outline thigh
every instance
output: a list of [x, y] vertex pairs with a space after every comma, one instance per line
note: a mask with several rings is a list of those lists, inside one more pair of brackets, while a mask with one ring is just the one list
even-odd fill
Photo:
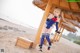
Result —
[[52, 30], [53, 27], [49, 27], [51, 28], [47, 30], [47, 34], [48, 32], [50, 34]]

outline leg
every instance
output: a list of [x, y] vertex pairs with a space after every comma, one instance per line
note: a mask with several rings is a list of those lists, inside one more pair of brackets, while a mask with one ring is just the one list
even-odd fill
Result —
[[49, 38], [50, 34], [48, 34], [47, 33], [46, 38], [49, 44], [48, 49], [49, 51], [51, 47], [51, 45], [50, 36]]
[[40, 47], [41, 50], [44, 43], [45, 34], [42, 34], [42, 35], [39, 47]]
[[48, 42], [51, 47], [50, 35], [50, 34], [47, 33], [46, 38], [46, 39]]
[[51, 47], [50, 35], [51, 34], [47, 34], [46, 37], [47, 40], [49, 44], [48, 49], [49, 51]]
[[[44, 38], [45, 38], [47, 34], [46, 33], [51, 29], [49, 28], [53, 25], [51, 24], [46, 26], [48, 27], [46, 28], [45, 26], [43, 29], [43, 33], [41, 38], [40, 45], [39, 45], [40, 47], [41, 49], [44, 43]], [[52, 23], [52, 22], [51, 21], [51, 23]], [[47, 24], [48, 24], [48, 23], [47, 22]]]

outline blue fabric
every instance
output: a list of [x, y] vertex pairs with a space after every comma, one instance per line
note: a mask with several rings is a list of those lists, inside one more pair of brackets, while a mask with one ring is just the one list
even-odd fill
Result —
[[46, 28], [49, 29], [55, 22], [51, 19], [45, 23], [47, 24]]
[[42, 35], [40, 43], [40, 46], [43, 46], [44, 42], [45, 35]]
[[51, 45], [50, 36], [49, 38], [50, 34], [46, 33], [44, 34], [43, 34], [41, 38], [40, 45], [42, 47], [44, 43], [44, 39], [45, 37], [48, 42], [50, 46]]
[[[56, 23], [56, 31], [58, 31], [58, 25], [59, 23], [58, 22], [53, 22], [51, 19], [49, 21], [46, 22], [47, 26], [46, 26], [47, 29], [49, 29], [53, 24]], [[52, 23], [53, 22], [53, 23]]]
[[58, 22], [56, 22], [56, 31], [58, 31]]
[[46, 40], [48, 41], [49, 45], [51, 45], [50, 36], [48, 33], [46, 36]]

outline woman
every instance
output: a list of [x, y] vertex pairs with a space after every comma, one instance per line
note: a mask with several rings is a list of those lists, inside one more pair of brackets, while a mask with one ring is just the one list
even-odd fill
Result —
[[51, 42], [49, 37], [50, 35], [51, 30], [53, 25], [56, 24], [56, 28], [55, 32], [60, 33], [58, 30], [58, 25], [61, 19], [62, 18], [65, 23], [67, 21], [64, 20], [64, 16], [62, 11], [61, 13], [61, 9], [57, 8], [55, 8], [52, 15], [51, 13], [46, 21], [46, 26], [43, 33], [42, 32], [42, 37], [41, 38], [39, 48], [40, 46], [40, 51], [42, 51], [42, 47], [44, 43], [44, 39], [45, 37], [49, 44], [48, 49], [49, 51], [51, 47]]

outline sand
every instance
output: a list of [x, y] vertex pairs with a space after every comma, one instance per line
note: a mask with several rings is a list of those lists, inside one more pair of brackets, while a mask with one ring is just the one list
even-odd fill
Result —
[[[0, 29], [0, 50], [2, 49], [4, 49], [4, 52], [1, 52], [1, 50], [0, 53], [80, 53], [80, 45], [78, 45], [67, 40], [63, 38], [61, 38], [59, 42], [55, 42], [52, 46], [50, 51], [47, 50], [47, 45], [44, 45], [43, 48], [43, 52], [41, 52], [39, 51], [39, 47], [38, 46], [34, 49], [26, 49], [16, 46], [15, 46], [17, 38], [18, 37], [23, 37], [27, 39], [32, 40], [34, 41], [35, 39], [35, 35], [37, 31], [36, 30], [31, 28], [32, 27], [25, 27], [11, 23], [3, 20], [0, 20], [0, 27], [2, 27], [7, 26], [9, 27], [5, 27], [8, 29], [6, 31], [3, 27], [3, 29]], [[8, 28], [10, 27], [12, 27], [12, 29]], [[13, 30], [16, 29], [18, 30]]]

